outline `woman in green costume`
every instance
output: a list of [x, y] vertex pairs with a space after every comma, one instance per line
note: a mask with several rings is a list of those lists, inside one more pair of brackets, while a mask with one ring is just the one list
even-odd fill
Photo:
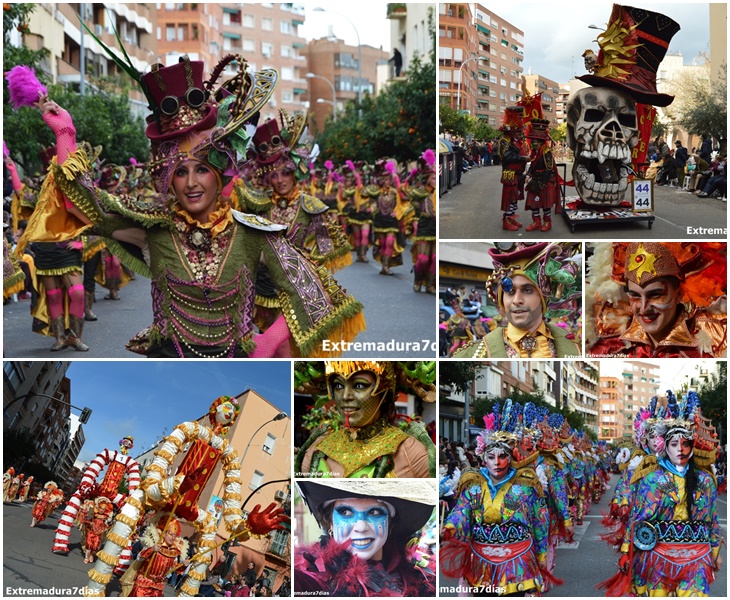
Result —
[[[128, 349], [153, 357], [270, 357], [288, 345], [297, 356], [326, 356], [322, 340], [348, 341], [365, 328], [361, 304], [346, 294], [324, 268], [317, 266], [283, 237], [286, 226], [275, 224], [262, 217], [234, 211], [220, 193], [234, 171], [237, 154], [244, 154], [249, 140], [244, 125], [257, 118], [259, 110], [269, 100], [279, 76], [272, 69], [249, 73], [245, 59], [231, 55], [218, 65], [209, 80], [203, 83], [204, 64], [184, 56], [174, 67], [155, 66], [138, 80], [154, 113], [147, 118], [146, 136], [151, 140], [151, 155], [147, 164], [156, 192], [148, 197], [113, 196], [94, 186], [88, 160], [82, 149], [76, 149], [74, 124], [66, 111], [42, 95], [37, 105], [57, 138], [58, 155], [51, 168], [34, 217], [27, 230], [30, 239], [66, 239], [92, 228], [106, 239], [107, 247], [137, 273], [148, 275], [152, 281], [153, 325], [131, 340]], [[276, 288], [283, 315], [263, 334], [254, 337], [253, 310], [256, 273], [262, 260], [266, 265]], [[214, 90], [219, 75], [234, 57], [237, 61], [238, 74]]]

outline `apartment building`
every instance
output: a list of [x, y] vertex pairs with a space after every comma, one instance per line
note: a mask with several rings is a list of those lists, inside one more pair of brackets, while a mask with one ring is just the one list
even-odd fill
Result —
[[622, 376], [624, 394], [623, 417], [623, 437], [633, 436], [633, 419], [640, 408], [646, 407], [653, 396], [658, 395], [660, 378], [659, 365], [647, 363], [640, 361], [625, 361]]
[[[558, 105], [560, 102], [562, 109], [561, 93], [561, 89], [558, 83], [538, 74], [527, 73], [523, 77], [523, 86], [524, 93], [533, 96], [538, 94], [542, 94], [541, 99], [543, 118], [549, 120], [551, 129], [557, 126], [560, 122], [558, 112]], [[562, 118], [563, 109], [560, 115]]]
[[614, 377], [600, 376], [600, 425], [598, 433], [598, 439], [610, 442], [621, 439], [624, 435], [624, 418], [623, 403], [624, 399], [623, 382], [621, 379]]

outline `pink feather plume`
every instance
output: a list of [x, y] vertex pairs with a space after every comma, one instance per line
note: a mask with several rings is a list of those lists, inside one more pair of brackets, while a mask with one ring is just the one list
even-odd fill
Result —
[[495, 422], [496, 418], [494, 413], [488, 413], [490, 414], [484, 416], [485, 429], [488, 431], [493, 431], [495, 428]]
[[393, 175], [396, 173], [396, 167], [395, 162], [391, 161], [388, 161], [384, 167], [385, 171]]
[[130, 157], [129, 161], [131, 165], [135, 166], [135, 168], [138, 164], [138, 163], [134, 157]]
[[352, 171], [355, 172], [356, 170], [355, 166], [352, 160], [347, 160], [345, 163], [348, 168]]
[[6, 144], [3, 139], [3, 158], [5, 158], [9, 156], [9, 151]]
[[327, 170], [332, 170], [334, 166], [331, 160], [326, 160], [328, 161], [325, 161], [324, 165]]
[[436, 156], [433, 150], [431, 149], [427, 149], [422, 155], [422, 159], [425, 161], [428, 166], [432, 166], [435, 164], [436, 160]]
[[47, 90], [36, 77], [35, 72], [32, 68], [22, 65], [18, 65], [5, 74], [10, 94], [10, 102], [15, 110], [23, 106], [31, 106], [38, 101], [40, 94], [47, 95]]

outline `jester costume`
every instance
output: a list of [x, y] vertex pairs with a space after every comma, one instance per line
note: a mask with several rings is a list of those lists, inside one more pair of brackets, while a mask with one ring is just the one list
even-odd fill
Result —
[[341, 169], [343, 181], [339, 188], [337, 201], [339, 218], [345, 234], [351, 233], [351, 245], [355, 248], [358, 262], [367, 262], [367, 252], [370, 245], [370, 237], [373, 218], [368, 196], [364, 192], [364, 187], [357, 165], [348, 159]]
[[[531, 141], [532, 149], [530, 160], [530, 165], [527, 175], [529, 181], [526, 186], [527, 196], [525, 208], [532, 211], [533, 224], [526, 226], [526, 231], [540, 230], [546, 232], [552, 228], [551, 211], [552, 207], [556, 205], [559, 198], [558, 178], [554, 158], [550, 148], [550, 139], [547, 132], [550, 121], [542, 119], [531, 119], [526, 136]], [[540, 219], [540, 208], [543, 212], [543, 220]]]
[[528, 155], [523, 145], [523, 108], [519, 106], [510, 106], [505, 109], [502, 128], [503, 136], [499, 141], [498, 150], [501, 161], [502, 169], [501, 181], [502, 189], [501, 204], [500, 208], [503, 212], [503, 229], [510, 231], [516, 231], [523, 226], [515, 216], [518, 205], [518, 201], [524, 199], [525, 168], [528, 161]]
[[395, 423], [393, 400], [397, 384], [406, 385], [426, 401], [434, 399], [432, 382], [426, 384], [426, 379], [407, 376], [400, 364], [387, 361], [326, 361], [324, 386], [328, 392], [320, 404], [334, 399], [332, 381], [335, 376], [340, 376], [347, 379], [363, 371], [373, 373], [377, 379], [371, 398], [383, 398], [380, 407], [369, 422], [356, 426], [350, 426], [348, 412], [343, 410], [343, 427], [335, 429], [326, 424], [315, 428], [306, 442], [300, 449], [295, 460], [295, 473], [299, 476], [362, 478], [366, 477], [409, 478], [435, 477], [435, 447], [421, 422], [411, 421], [401, 427]]
[[[727, 351], [726, 276], [726, 244], [707, 242], [634, 242], [628, 243], [598, 244], [588, 264], [587, 312], [593, 316], [592, 325], [588, 332], [589, 356], [641, 358], [680, 357], [696, 358], [725, 356]], [[656, 281], [669, 281], [673, 279], [678, 282], [678, 289], [669, 292], [670, 300], [676, 303], [676, 312], [670, 329], [658, 340], [653, 340], [645, 330], [640, 319], [633, 314], [625, 289], [628, 282], [644, 287]]]

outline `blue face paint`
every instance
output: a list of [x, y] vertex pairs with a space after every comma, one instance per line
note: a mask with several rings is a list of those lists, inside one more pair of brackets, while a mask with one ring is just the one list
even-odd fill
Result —
[[380, 552], [387, 539], [389, 531], [389, 510], [379, 502], [366, 499], [348, 499], [337, 501], [332, 514], [333, 538], [340, 543], [350, 540], [350, 551], [363, 559], [380, 558]]

